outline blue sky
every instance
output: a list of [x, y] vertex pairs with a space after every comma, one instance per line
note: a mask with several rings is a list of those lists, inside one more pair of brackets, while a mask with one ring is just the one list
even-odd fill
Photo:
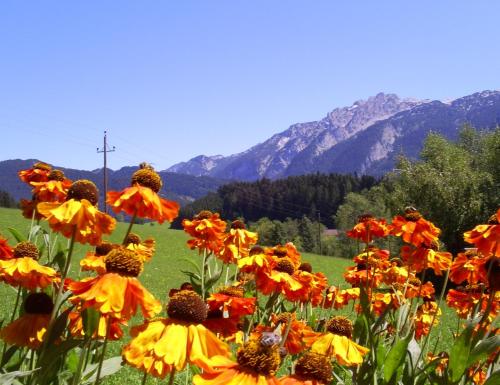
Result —
[[96, 155], [96, 147], [101, 145], [103, 129], [108, 129], [110, 143], [118, 150], [109, 156], [109, 166], [114, 169], [147, 160], [160, 169], [200, 154], [230, 154], [244, 150], [297, 122], [321, 119], [331, 109], [381, 92], [393, 92], [405, 97], [442, 99], [463, 96], [480, 90], [500, 88], [500, 35], [498, 28], [500, 2], [496, 1], [332, 1], [215, 1], [54, 1], [24, 2], [7, 0], [0, 2], [0, 129], [2, 136], [0, 159], [35, 157], [62, 166], [93, 170], [102, 164], [102, 156]]

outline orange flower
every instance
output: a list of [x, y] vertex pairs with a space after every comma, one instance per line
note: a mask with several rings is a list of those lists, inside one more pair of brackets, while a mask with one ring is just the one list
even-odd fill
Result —
[[358, 217], [358, 223], [351, 230], [346, 233], [348, 237], [356, 239], [361, 240], [367, 244], [372, 242], [375, 237], [377, 238], [386, 237], [389, 232], [385, 219], [377, 219], [370, 214], [365, 214]]
[[13, 249], [8, 245], [7, 240], [1, 236], [0, 237], [0, 260], [5, 260], [13, 258]]
[[358, 287], [367, 286], [374, 287], [378, 286], [382, 282], [383, 276], [382, 272], [372, 269], [370, 266], [363, 263], [357, 265], [353, 267], [348, 267], [344, 273], [344, 279], [354, 287]]
[[374, 314], [378, 316], [381, 316], [387, 308], [387, 307], [391, 306], [395, 308], [399, 307], [400, 303], [398, 297], [393, 293], [378, 293], [371, 294], [371, 309]]
[[223, 245], [222, 240], [224, 232], [226, 229], [226, 222], [220, 219], [218, 213], [213, 213], [207, 210], [204, 210], [197, 214], [192, 220], [185, 219], [181, 222], [185, 232], [195, 239], [188, 240], [188, 246], [192, 249], [199, 248], [200, 253], [204, 250], [211, 252], [217, 253], [222, 249]]
[[424, 219], [420, 213], [415, 209], [410, 207], [405, 210], [405, 214], [402, 216], [396, 216], [389, 227], [391, 235], [401, 236], [404, 242], [412, 244], [417, 247], [424, 245], [431, 247], [433, 242], [437, 242], [438, 237], [441, 231], [430, 222]]
[[71, 186], [72, 182], [68, 179], [66, 179], [63, 172], [59, 170], [52, 170], [48, 176], [48, 180], [43, 182], [31, 182], [30, 184], [34, 187], [32, 191], [33, 194], [39, 202], [61, 202], [65, 200], [68, 191]]
[[284, 346], [289, 354], [297, 354], [311, 347], [320, 334], [311, 329], [304, 321], [298, 320], [297, 321], [295, 313], [289, 313], [285, 312], [277, 315], [273, 314], [271, 318], [272, 323], [277, 327], [281, 325], [280, 330], [282, 339], [285, 335], [288, 327], [288, 323], [291, 322], [289, 330]]
[[350, 300], [355, 300], [359, 298], [360, 294], [360, 288], [358, 287], [347, 289], [341, 290], [335, 286], [331, 286], [328, 290], [324, 303], [324, 308], [331, 309], [332, 307], [337, 310], [342, 308], [347, 305]]
[[251, 247], [248, 257], [242, 257], [237, 261], [238, 267], [242, 272], [252, 273], [262, 269], [268, 269], [270, 265], [274, 263], [273, 257], [268, 255], [262, 247], [258, 246]]
[[304, 262], [294, 274], [294, 278], [300, 282], [304, 288], [304, 290], [296, 291], [292, 291], [288, 293], [287, 297], [289, 301], [309, 302], [314, 306], [320, 305], [323, 299], [322, 293], [327, 288], [327, 279], [322, 272], [314, 273], [302, 269], [309, 269], [311, 264], [304, 264]]
[[172, 222], [178, 215], [179, 207], [178, 203], [161, 198], [158, 194], [162, 186], [162, 181], [160, 176], [148, 165], [141, 164], [141, 168], [133, 174], [131, 182], [131, 187], [126, 188], [120, 192], [116, 192], [112, 191], [107, 193], [107, 202], [116, 213], [122, 211], [131, 216], [135, 216], [143, 218], [148, 218], [157, 221], [161, 224], [166, 220]]
[[416, 312], [414, 321], [415, 325], [415, 337], [418, 341], [422, 336], [428, 335], [430, 331], [431, 325], [437, 325], [439, 322], [439, 316], [441, 315], [441, 311], [438, 306], [436, 302], [432, 301], [424, 301], [424, 303], [418, 307]]
[[267, 269], [261, 269], [256, 272], [256, 286], [259, 291], [266, 295], [273, 293], [283, 293], [287, 299], [293, 300], [293, 298], [307, 296], [307, 288], [300, 282], [295, 274], [296, 269], [292, 261], [287, 256], [273, 261]]
[[75, 240], [80, 243], [88, 243], [92, 245], [96, 245], [101, 243], [102, 234], [110, 234], [115, 226], [116, 220], [108, 215], [101, 212], [95, 207], [98, 199], [98, 190], [92, 182], [87, 180], [80, 180], [73, 183], [70, 188], [65, 202], [61, 204], [45, 202], [38, 205], [38, 210], [47, 220], [52, 230], [62, 233], [65, 237], [70, 238], [75, 234]]
[[219, 356], [213, 358], [209, 369], [202, 374], [196, 375], [193, 379], [193, 385], [279, 385], [278, 381], [274, 376], [281, 362], [279, 346], [275, 344], [269, 344], [267, 340], [260, 340], [250, 339], [237, 351], [237, 363], [227, 358]]
[[275, 246], [271, 248], [268, 248], [264, 251], [270, 256], [274, 256], [278, 260], [281, 258], [287, 257], [293, 264], [295, 268], [299, 267], [301, 263], [301, 256], [300, 254], [292, 242], [287, 242], [284, 246], [280, 244]]
[[428, 354], [427, 352], [427, 358], [429, 362], [434, 362], [432, 361], [440, 360], [439, 361], [435, 369], [437, 375], [439, 376], [443, 376], [448, 365], [449, 360], [449, 356], [446, 352], [442, 352], [437, 355], [432, 354], [434, 353], [429, 352]]
[[477, 309], [478, 312], [485, 312], [488, 305], [489, 295], [494, 295], [490, 311], [490, 315], [494, 318], [500, 307], [500, 291], [490, 294], [486, 292], [482, 292], [480, 285], [469, 285], [464, 288], [459, 288], [459, 290], [454, 289], [450, 289], [447, 295], [446, 299], [448, 306], [455, 309], [460, 318], [468, 318]]
[[38, 248], [33, 244], [29, 242], [21, 242], [13, 249], [13, 258], [8, 260], [0, 260], [0, 279], [12, 286], [20, 286], [32, 291], [38, 288], [46, 288], [54, 282], [58, 282], [59, 279], [55, 270], [49, 267], [40, 265], [37, 261], [39, 257]]
[[230, 231], [223, 237], [223, 247], [216, 256], [225, 263], [234, 263], [242, 257], [245, 257], [249, 255], [249, 251], [252, 246], [257, 243], [258, 235], [256, 233], [246, 230], [244, 223], [241, 221], [237, 220], [232, 222]]
[[492, 254], [500, 258], [500, 207], [496, 213], [490, 217], [487, 224], [478, 225], [472, 230], [464, 233], [464, 240], [469, 243], [474, 244], [478, 251], [485, 256]]
[[100, 274], [104, 274], [106, 271], [105, 257], [109, 252], [115, 248], [119, 247], [119, 245], [115, 245], [108, 242], [103, 242], [96, 247], [94, 252], [88, 252], [84, 258], [80, 260], [81, 271], [94, 271]]
[[150, 318], [161, 311], [161, 305], [140, 283], [136, 277], [141, 273], [143, 266], [142, 259], [132, 251], [122, 247], [113, 250], [105, 257], [106, 273], [94, 278], [86, 278], [78, 282], [72, 282], [68, 284], [68, 289], [72, 291], [74, 295], [69, 300], [76, 304], [81, 304], [82, 310], [89, 307], [93, 307], [103, 314], [117, 319], [128, 320], [135, 314], [139, 305], [145, 318]]
[[210, 330], [226, 337], [230, 336], [238, 331], [240, 325], [241, 317], [254, 314], [256, 303], [256, 298], [245, 298], [243, 288], [232, 286], [221, 288], [218, 292], [213, 294], [207, 299], [208, 311], [207, 320], [202, 324]]
[[205, 370], [211, 370], [211, 359], [216, 356], [227, 356], [229, 352], [229, 347], [201, 324], [207, 318], [207, 308], [201, 297], [192, 291], [184, 290], [173, 295], [167, 307], [168, 319], [162, 318], [151, 320], [141, 325], [133, 327], [131, 331], [132, 341], [123, 348], [122, 356], [126, 363], [156, 377], [162, 378], [174, 368], [178, 371], [184, 369], [187, 363], [191, 363]]
[[[96, 329], [91, 337], [93, 339], [101, 339], [118, 340], [124, 335], [120, 325], [127, 325], [126, 321], [114, 318], [103, 314], [99, 314], [99, 318]], [[68, 325], [68, 329], [72, 336], [79, 338], [86, 338], [84, 327], [83, 317], [81, 309], [78, 311], [71, 311], [68, 316], [69, 323]], [[108, 331], [108, 323], [112, 323], [109, 326], [109, 334]]]
[[467, 280], [469, 284], [487, 283], [488, 281], [486, 265], [489, 259], [479, 255], [472, 250], [464, 253], [459, 253], [457, 257], [453, 262], [450, 271], [449, 277], [451, 281], [457, 284], [460, 284]]
[[130, 233], [124, 243], [128, 249], [133, 250], [137, 254], [142, 257], [144, 262], [149, 262], [154, 254], [155, 252], [155, 247], [156, 243], [153, 238], [147, 238], [146, 240], [142, 241], [140, 237], [134, 233]]
[[30, 184], [33, 182], [45, 182], [48, 180], [48, 176], [51, 170], [51, 166], [45, 163], [41, 162], [36, 162], [31, 169], [23, 170], [18, 172], [19, 179], [24, 182]]
[[330, 360], [327, 356], [313, 352], [307, 352], [297, 360], [295, 367], [295, 373], [292, 375], [286, 376], [279, 379], [280, 385], [329, 385], [333, 380], [333, 374], [332, 376], [333, 369]]
[[50, 321], [50, 317], [53, 307], [52, 299], [46, 293], [32, 293], [27, 296], [23, 305], [24, 309], [24, 314], [19, 318], [1, 329], [0, 330], [0, 337], [7, 344], [23, 347], [27, 347], [31, 349], [38, 349], [42, 343]]
[[329, 357], [334, 357], [338, 361], [340, 365], [352, 366], [361, 364], [363, 361], [363, 356], [370, 350], [357, 344], [351, 340], [353, 328], [352, 324], [347, 318], [340, 316], [336, 316], [327, 322], [327, 332], [318, 338], [312, 345], [311, 350], [313, 352], [325, 355]]
[[44, 218], [44, 216], [39, 213], [37, 209], [37, 206], [40, 202], [34, 197], [35, 198], [31, 200], [21, 199], [20, 202], [20, 209], [21, 207], [23, 217], [30, 220], [32, 219], [39, 220]]
[[433, 269], [436, 275], [442, 275], [442, 272], [447, 270], [451, 266], [453, 257], [451, 253], [447, 252], [439, 252], [437, 242], [430, 247], [423, 245], [423, 246], [415, 248], [406, 245], [401, 248], [401, 256], [405, 264], [410, 267], [412, 271], [421, 272], [421, 271], [429, 268]]
[[254, 313], [256, 304], [256, 298], [252, 297], [248, 298], [244, 298], [244, 292], [243, 288], [235, 287], [225, 287], [213, 294], [207, 299], [208, 308], [213, 310], [217, 309], [227, 314], [226, 318], [231, 317], [236, 318], [248, 315], [252, 315]]

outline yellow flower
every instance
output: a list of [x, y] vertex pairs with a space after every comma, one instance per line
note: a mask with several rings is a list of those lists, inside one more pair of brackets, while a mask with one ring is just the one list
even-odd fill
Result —
[[94, 278], [87, 278], [77, 282], [72, 282], [67, 286], [74, 294], [70, 301], [81, 305], [83, 309], [93, 307], [103, 314], [118, 319], [129, 320], [136, 312], [139, 305], [145, 318], [150, 318], [161, 311], [161, 304], [144, 288], [136, 277], [141, 273], [143, 266], [142, 259], [132, 251], [124, 248], [118, 248], [113, 250], [105, 257], [106, 273]]
[[357, 344], [351, 340], [352, 334], [352, 324], [347, 318], [340, 316], [332, 318], [327, 324], [327, 332], [318, 338], [313, 344], [311, 348], [311, 351], [331, 357], [333, 357], [338, 361], [340, 365], [352, 366], [361, 364], [363, 361], [363, 356], [370, 350]]
[[122, 211], [129, 215], [144, 218], [148, 218], [162, 223], [166, 220], [170, 222], [177, 217], [179, 209], [179, 205], [175, 202], [161, 198], [158, 194], [162, 186], [162, 182], [160, 176], [148, 165], [145, 166], [141, 165], [141, 168], [132, 175], [131, 186], [119, 192], [112, 191], [107, 193], [107, 201], [111, 208], [117, 213]]
[[1, 329], [0, 330], [0, 337], [8, 344], [23, 347], [27, 347], [31, 349], [38, 349], [42, 343], [47, 330], [48, 325], [50, 321], [50, 317], [53, 307], [52, 299], [46, 293], [32, 293], [27, 296], [23, 306], [25, 313], [19, 318]]
[[8, 260], [0, 260], [0, 279], [12, 286], [20, 286], [32, 291], [38, 288], [45, 288], [53, 283], [59, 281], [58, 275], [56, 271], [49, 267], [41, 265], [37, 262], [39, 256], [37, 247], [33, 244], [29, 242], [20, 242], [14, 249], [13, 254], [13, 258]]
[[132, 341], [124, 347], [122, 354], [124, 359], [128, 364], [154, 376], [162, 378], [174, 368], [178, 371], [183, 370], [187, 363], [192, 363], [207, 371], [211, 368], [210, 359], [215, 356], [227, 356], [229, 352], [229, 347], [201, 324], [207, 318], [207, 308], [201, 297], [192, 291], [183, 290], [174, 294], [171, 298], [167, 310], [169, 318], [161, 318], [148, 321], [131, 329]]
[[97, 189], [91, 181], [81, 180], [73, 183], [68, 192], [67, 199], [63, 204], [44, 202], [37, 205], [39, 213], [46, 218], [50, 226], [54, 231], [62, 233], [66, 238], [71, 238], [75, 231], [75, 240], [80, 243], [88, 243], [92, 245], [97, 245], [101, 243], [102, 234], [110, 234], [113, 230], [117, 221], [110, 216], [101, 212], [96, 208], [98, 193]]
[[259, 340], [251, 339], [238, 350], [236, 362], [224, 357], [214, 357], [211, 362], [211, 367], [202, 374], [194, 376], [193, 381], [193, 385], [280, 385], [275, 376], [281, 362], [279, 345], [265, 343], [262, 338]]

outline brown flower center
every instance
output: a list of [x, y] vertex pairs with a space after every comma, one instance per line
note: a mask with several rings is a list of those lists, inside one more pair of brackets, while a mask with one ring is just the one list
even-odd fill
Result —
[[64, 181], [65, 177], [64, 173], [60, 170], [55, 169], [51, 171], [48, 176], [48, 180], [57, 181]]
[[407, 207], [406, 209], [405, 207], [404, 218], [408, 221], [410, 221], [415, 222], [422, 218], [422, 215], [413, 207]]
[[193, 291], [194, 289], [191, 283], [187, 282], [184, 282], [180, 287], [181, 290], [189, 290]]
[[24, 304], [24, 309], [26, 313], [31, 314], [51, 314], [53, 307], [52, 299], [48, 295], [44, 293], [30, 293], [26, 298]]
[[136, 245], [141, 243], [141, 239], [139, 235], [136, 234], [131, 232], [131, 234], [130, 232], [125, 240], [124, 244], [136, 244]]
[[234, 229], [244, 229], [246, 228], [244, 222], [240, 220], [236, 220], [231, 223], [231, 228]]
[[491, 215], [489, 219], [488, 220], [488, 224], [491, 225], [498, 225], [499, 223], [498, 218], [496, 213], [492, 215]]
[[295, 373], [306, 380], [316, 380], [323, 384], [330, 384], [333, 379], [332, 373], [333, 369], [329, 358], [324, 355], [312, 352], [308, 352], [298, 359], [295, 368]]
[[38, 162], [33, 165], [34, 170], [35, 169], [38, 169], [48, 171], [50, 171], [52, 167], [48, 164], [43, 162]]
[[359, 216], [358, 217], [358, 223], [362, 223], [367, 222], [374, 219], [375, 217], [370, 213], [366, 213]]
[[273, 251], [273, 253], [276, 257], [281, 258], [286, 257], [288, 253], [287, 248], [284, 246], [276, 246]]
[[109, 273], [117, 273], [122, 276], [129, 277], [136, 277], [142, 272], [143, 266], [143, 262], [139, 256], [133, 251], [122, 247], [111, 250], [105, 257], [106, 271]]
[[137, 183], [142, 186], [147, 187], [157, 193], [161, 190], [162, 182], [161, 177], [149, 166], [147, 166], [138, 170], [134, 173], [131, 180], [131, 184], [133, 185]]
[[277, 314], [275, 324], [277, 325], [281, 323], [286, 324], [288, 321], [293, 319], [293, 317], [292, 313], [288, 312], [282, 312], [284, 313]]
[[14, 258], [19, 258], [28, 257], [33, 259], [36, 260], [39, 258], [39, 252], [37, 246], [32, 243], [27, 241], [24, 241], [19, 243], [14, 247], [13, 254]]
[[307, 262], [300, 263], [299, 270], [304, 271], [311, 273], [312, 273], [312, 266], [311, 264]]
[[98, 202], [99, 194], [98, 190], [95, 184], [89, 180], [78, 180], [73, 183], [69, 189], [66, 200], [74, 199], [80, 201], [84, 199], [88, 200], [91, 204], [95, 206]]
[[264, 248], [260, 246], [256, 245], [250, 249], [249, 255], [251, 256], [259, 254], [264, 254], [265, 252]]
[[244, 290], [242, 287], [238, 287], [229, 286], [225, 287], [224, 287], [219, 290], [218, 291], [219, 294], [223, 294], [234, 297], [243, 298], [244, 296]]
[[282, 272], [287, 273], [291, 275], [295, 272], [295, 268], [291, 260], [290, 259], [285, 257], [280, 259], [279, 260], [276, 267], [275, 266], [275, 270]]
[[251, 370], [259, 374], [266, 376], [274, 375], [278, 369], [281, 361], [280, 354], [280, 350], [278, 345], [274, 344], [270, 346], [265, 346], [261, 344], [259, 340], [252, 339], [245, 343], [243, 347], [238, 350], [237, 355], [237, 361], [240, 366]]
[[111, 243], [107, 242], [102, 242], [100, 245], [96, 246], [95, 250], [95, 254], [98, 256], [103, 256], [107, 255], [110, 251], [114, 249], [115, 247], [116, 246]]
[[167, 306], [167, 313], [170, 318], [197, 324], [204, 322], [207, 318], [208, 309], [206, 304], [198, 294], [190, 290], [181, 290], [172, 296]]
[[337, 316], [332, 318], [328, 321], [326, 326], [327, 330], [332, 333], [350, 338], [352, 337], [353, 328], [352, 323], [348, 318], [341, 316]]
[[195, 217], [195, 219], [199, 220], [208, 219], [212, 217], [213, 213], [211, 211], [207, 210], [201, 210]]

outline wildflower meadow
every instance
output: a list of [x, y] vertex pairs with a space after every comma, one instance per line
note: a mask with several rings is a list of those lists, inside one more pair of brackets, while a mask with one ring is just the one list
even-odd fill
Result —
[[[259, 246], [259, 234], [248, 230], [244, 221], [204, 210], [181, 223], [188, 238], [185, 248], [191, 250], [187, 260], [170, 255], [168, 269], [184, 279], [177, 287], [170, 286], [159, 273], [154, 284], [162, 286], [163, 296], [155, 297], [140, 276], [145, 266], [157, 257], [157, 239], [133, 232], [137, 218], [155, 223], [172, 222], [178, 215], [179, 205], [158, 195], [164, 181], [146, 162], [130, 178], [130, 186], [120, 191], [109, 191], [105, 200], [114, 213], [128, 218], [126, 226], [118, 226], [115, 217], [99, 210], [99, 191], [90, 180], [69, 181], [62, 172], [40, 161], [17, 175], [32, 188], [32, 200], [22, 200], [20, 213], [32, 223], [27, 233], [13, 227], [0, 236], [0, 285], [12, 288], [13, 306], [0, 315], [0, 385], [109, 384], [126, 366], [140, 373], [140, 383], [219, 385], [440, 384], [500, 385], [500, 335], [499, 331], [500, 285], [500, 211], [484, 214], [484, 221], [462, 234], [469, 247], [453, 256], [440, 240], [441, 230], [414, 207], [405, 207], [390, 221], [365, 213], [345, 235], [357, 241], [359, 253], [352, 255], [341, 280], [327, 275], [304, 258], [291, 241], [271, 247]], [[444, 342], [432, 332], [447, 327], [450, 337]], [[87, 252], [81, 260], [75, 259], [75, 248]], [[382, 247], [392, 238], [395, 251]], [[323, 257], [322, 264], [335, 263], [333, 258]], [[109, 345], [120, 346], [119, 353]]]

